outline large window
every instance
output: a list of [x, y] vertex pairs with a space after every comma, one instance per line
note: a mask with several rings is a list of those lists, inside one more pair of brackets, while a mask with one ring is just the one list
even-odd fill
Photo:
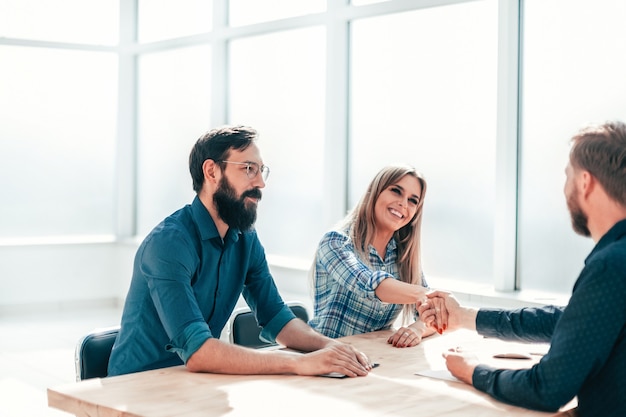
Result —
[[[119, 2], [107, 0], [56, 0], [52, 1], [38, 0], [1, 0], [0, 5], [0, 37], [15, 38], [53, 42], [62, 42], [99, 45], [114, 45], [118, 42], [119, 20]], [[2, 59], [3, 65], [8, 61]]]
[[493, 282], [492, 263], [494, 226], [497, 59], [497, 2], [493, 0], [420, 10], [355, 21], [352, 25], [351, 99], [350, 204], [356, 204], [374, 174], [386, 164], [397, 162], [409, 163], [423, 173], [428, 183], [424, 209], [422, 247], [425, 275], [477, 282]]
[[[259, 208], [258, 231], [268, 254], [310, 262], [321, 235], [356, 203], [373, 175], [386, 164], [403, 161], [423, 172], [429, 184], [423, 227], [423, 261], [426, 274], [436, 286], [438, 277], [489, 286], [507, 280], [497, 287], [568, 292], [593, 242], [572, 233], [562, 191], [569, 138], [583, 122], [626, 118], [625, 2], [618, 0], [443, 0], [439, 1], [357, 0], [260, 1], [254, 0], [91, 0], [2, 0], [0, 9], [0, 185], [4, 198], [0, 210], [0, 239], [100, 235], [141, 238], [164, 217], [193, 199], [187, 160], [192, 145], [206, 130], [226, 123], [247, 124], [261, 132], [260, 148], [271, 173]], [[508, 265], [512, 275], [504, 277], [498, 262]]]
[[137, 228], [139, 235], [145, 235], [165, 217], [184, 205], [192, 202], [194, 193], [188, 167], [188, 157], [194, 143], [203, 133], [211, 128], [210, 109], [211, 50], [209, 46], [202, 45], [141, 55], [139, 59], [138, 96], [137, 201]]
[[0, 238], [21, 238], [51, 236], [115, 234], [114, 217], [115, 140], [117, 92], [117, 58], [115, 54], [57, 49], [10, 46], [0, 46], [0, 187], [4, 199], [0, 207]]
[[137, 26], [138, 40], [142, 42], [150, 42], [200, 34], [212, 31], [213, 4], [212, 0], [142, 0], [138, 2]]
[[626, 27], [622, 24], [626, 18], [626, 2], [619, 0], [599, 0], [591, 2], [583, 0], [528, 0], [524, 2], [523, 99], [523, 122], [521, 146], [520, 208], [519, 225], [519, 273], [522, 288], [569, 292], [593, 243], [590, 239], [579, 237], [572, 230], [563, 192], [565, 178], [564, 170], [568, 160], [569, 140], [579, 127], [588, 122], [601, 122], [611, 119], [626, 120]]
[[272, 253], [295, 257], [311, 257], [321, 232], [323, 221], [320, 215], [326, 196], [323, 189], [324, 117], [325, 93], [325, 30], [319, 26], [304, 29], [281, 32], [233, 41], [230, 50], [230, 123], [251, 125], [260, 132], [259, 146], [266, 164], [271, 167], [271, 173], [259, 207], [258, 230], [266, 249]]
[[325, 10], [326, 0], [300, 0], [296, 1], [290, 0], [229, 0], [229, 23], [233, 26], [240, 26], [269, 21], [305, 15], [313, 13], [323, 12]]

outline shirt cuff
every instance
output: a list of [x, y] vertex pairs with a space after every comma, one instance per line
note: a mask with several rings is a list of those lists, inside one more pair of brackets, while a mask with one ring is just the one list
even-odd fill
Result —
[[166, 350], [173, 353], [176, 353], [183, 361], [186, 364], [188, 360], [208, 339], [213, 337], [208, 326], [205, 322], [193, 322], [186, 327], [181, 334], [174, 338], [170, 344], [166, 345]]
[[271, 343], [276, 343], [276, 338], [286, 324], [290, 321], [296, 317], [288, 305], [284, 305], [282, 309], [263, 328], [260, 334], [260, 339], [266, 342]]

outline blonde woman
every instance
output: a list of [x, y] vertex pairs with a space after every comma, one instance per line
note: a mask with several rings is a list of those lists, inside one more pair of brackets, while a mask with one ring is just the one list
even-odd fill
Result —
[[423, 337], [433, 334], [435, 330], [426, 327], [415, 317], [415, 306], [418, 301], [425, 300], [427, 285], [422, 272], [420, 256], [420, 239], [422, 212], [426, 190], [426, 182], [420, 173], [410, 166], [395, 165], [385, 167], [374, 177], [357, 206], [346, 217], [337, 228], [326, 233], [320, 241], [312, 270], [314, 301], [314, 315], [309, 324], [317, 331], [331, 338], [335, 338], [390, 328], [403, 309], [403, 325], [387, 341], [395, 347], [411, 347], [419, 344]]

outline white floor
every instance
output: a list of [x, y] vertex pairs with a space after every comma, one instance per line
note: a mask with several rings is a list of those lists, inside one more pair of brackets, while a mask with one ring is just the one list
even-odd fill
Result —
[[86, 333], [98, 327], [106, 327], [117, 324], [121, 316], [121, 310], [117, 308], [101, 308], [97, 309], [29, 314], [5, 314], [0, 316], [0, 417], [67, 417], [69, 414], [47, 407], [46, 388], [75, 382], [74, 353], [76, 342]]

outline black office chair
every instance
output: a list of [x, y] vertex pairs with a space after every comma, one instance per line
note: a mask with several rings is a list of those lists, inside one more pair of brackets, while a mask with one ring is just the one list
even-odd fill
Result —
[[[252, 348], [264, 348], [278, 345], [275, 343], [269, 343], [261, 340], [259, 336], [262, 329], [258, 325], [253, 313], [249, 308], [243, 307], [234, 311], [229, 321], [229, 328], [230, 332], [229, 339], [231, 343]], [[308, 322], [308, 312], [303, 303], [292, 301], [286, 303], [291, 309], [294, 314], [305, 322]]]
[[107, 377], [109, 359], [116, 337], [119, 332], [120, 326], [112, 326], [114, 327], [100, 328], [96, 329], [90, 332], [79, 340], [76, 346], [75, 355], [76, 380], [79, 381], [86, 379], [100, 377]]

